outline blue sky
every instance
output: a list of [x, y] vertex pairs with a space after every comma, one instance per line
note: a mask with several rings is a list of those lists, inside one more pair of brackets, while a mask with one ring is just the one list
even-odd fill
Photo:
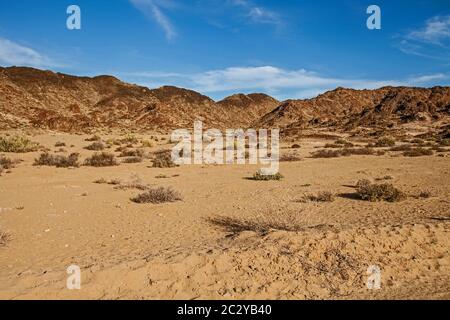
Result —
[[[450, 0], [284, 0], [72, 0], [0, 1], [0, 66], [23, 65], [80, 75], [112, 74], [123, 80], [152, 88], [164, 85], [173, 85], [193, 89], [218, 100], [232, 93], [266, 92], [280, 99], [312, 97], [322, 92], [339, 86], [358, 88], [374, 88], [386, 85], [400, 85], [429, 86], [450, 84]], [[370, 30], [366, 27], [367, 7], [373, 4], [379, 5], [382, 15], [382, 30]], [[67, 30], [67, 7], [73, 3], [81, 8], [81, 30]]]

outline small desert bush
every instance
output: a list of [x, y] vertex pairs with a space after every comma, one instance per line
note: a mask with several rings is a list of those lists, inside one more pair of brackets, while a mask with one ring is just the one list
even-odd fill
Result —
[[17, 153], [21, 153], [34, 152], [38, 150], [40, 146], [38, 143], [32, 141], [27, 138], [19, 136], [15, 136], [11, 137], [0, 137], [0, 152]]
[[283, 162], [291, 162], [300, 161], [301, 159], [302, 158], [298, 155], [294, 153], [286, 153], [288, 154], [284, 154], [280, 157], [280, 161]]
[[373, 184], [368, 180], [361, 180], [357, 182], [356, 190], [357, 188], [357, 193], [362, 200], [366, 200], [371, 202], [384, 201], [392, 202], [396, 202], [404, 200], [406, 196], [403, 192], [396, 188], [391, 184]]
[[118, 165], [118, 162], [113, 154], [105, 152], [101, 152], [103, 153], [96, 153], [89, 158], [86, 159], [84, 163], [85, 166], [102, 167], [114, 166]]
[[420, 198], [427, 199], [432, 197], [432, 193], [428, 190], [424, 190], [420, 192], [419, 197]]
[[438, 142], [440, 146], [450, 146], [450, 139], [441, 139], [443, 140], [439, 140]]
[[293, 149], [299, 149], [302, 147], [298, 144], [294, 144], [290, 147]]
[[144, 159], [141, 157], [128, 157], [124, 159], [121, 161], [124, 163], [132, 164], [135, 163], [139, 163], [143, 162]]
[[396, 152], [402, 152], [409, 151], [413, 148], [409, 145], [398, 145], [400, 146], [391, 147], [389, 150], [389, 151]]
[[324, 191], [322, 192], [320, 192], [316, 195], [308, 195], [303, 198], [301, 202], [310, 202], [308, 201], [315, 202], [333, 202], [335, 199], [334, 195], [330, 192]]
[[279, 181], [283, 179], [285, 177], [280, 173], [272, 174], [266, 175], [268, 174], [264, 174], [260, 171], [259, 171], [255, 173], [251, 179], [251, 180], [260, 181]]
[[89, 142], [93, 142], [100, 141], [103, 139], [101, 137], [97, 135], [94, 135], [89, 138], [85, 139], [85, 141]]
[[144, 150], [142, 149], [129, 149], [125, 148], [127, 149], [123, 149], [120, 154], [119, 157], [137, 157], [142, 158], [146, 157], [146, 154]]
[[158, 187], [160, 188], [151, 189], [131, 199], [133, 202], [141, 204], [146, 203], [159, 204], [163, 203], [181, 201], [182, 199], [180, 193], [170, 188]]
[[312, 157], [315, 158], [335, 158], [343, 156], [360, 155], [372, 155], [376, 154], [378, 155], [373, 149], [369, 148], [343, 148], [345, 149], [333, 150], [329, 150], [325, 149], [312, 153]]
[[58, 168], [77, 167], [79, 167], [78, 158], [79, 158], [79, 154], [77, 153], [73, 153], [68, 156], [56, 155], [52, 155], [48, 153], [42, 153], [39, 158], [35, 159], [34, 164], [36, 166], [54, 166]]
[[10, 235], [9, 234], [5, 232], [0, 230], [0, 247], [3, 246], [5, 246], [10, 239]]
[[56, 144], [55, 142], [55, 147], [65, 147], [66, 145], [66, 143], [62, 142], [57, 142]]
[[304, 231], [306, 229], [304, 223], [300, 220], [301, 215], [297, 212], [268, 210], [267, 211], [248, 217], [240, 217], [238, 218], [221, 216], [207, 219], [208, 222], [224, 231], [236, 234], [248, 231], [255, 232], [263, 235], [273, 230], [296, 232]]
[[149, 140], [143, 140], [141, 141], [142, 147], [147, 148], [152, 148], [156, 145], [155, 144], [153, 141]]
[[341, 156], [342, 155], [340, 151], [341, 150], [318, 150], [320, 151], [313, 152], [312, 155], [313, 158], [336, 158]]
[[13, 168], [16, 162], [11, 159], [0, 155], [0, 170], [3, 169], [4, 169], [8, 170]]
[[378, 139], [373, 146], [378, 148], [383, 147], [391, 147], [395, 146], [396, 140], [391, 137], [382, 137]]
[[176, 166], [172, 159], [170, 150], [168, 151], [164, 151], [158, 152], [154, 154], [153, 165], [153, 167], [158, 168], [171, 168]]
[[419, 147], [420, 148], [413, 148], [410, 150], [404, 152], [403, 155], [403, 156], [408, 157], [415, 157], [426, 156], [430, 156], [434, 154], [432, 150]]
[[97, 141], [85, 147], [86, 150], [97, 151], [101, 151], [105, 149], [106, 147], [106, 146], [103, 142], [99, 141]]

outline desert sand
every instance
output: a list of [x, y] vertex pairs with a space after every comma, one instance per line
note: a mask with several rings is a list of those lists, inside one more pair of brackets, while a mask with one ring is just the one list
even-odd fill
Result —
[[[388, 152], [383, 155], [365, 155], [323, 159], [310, 158], [311, 153], [330, 142], [322, 139], [305, 138], [297, 141], [301, 148], [293, 150], [291, 142], [283, 144], [282, 153], [297, 152], [297, 161], [281, 163], [280, 171], [285, 178], [280, 181], [256, 181], [248, 180], [260, 167], [252, 165], [197, 165], [168, 168], [153, 168], [151, 158], [139, 163], [100, 168], [84, 166], [77, 168], [60, 168], [32, 165], [42, 151], [21, 154], [1, 153], [9, 158], [24, 160], [0, 177], [0, 230], [7, 235], [7, 241], [0, 248], [0, 298], [5, 299], [420, 299], [450, 299], [450, 153], [443, 152], [421, 157], [403, 157], [400, 153]], [[406, 194], [407, 198], [400, 202], [371, 202], [358, 199], [354, 185], [361, 179], [380, 181], [387, 179]], [[61, 148], [54, 146], [59, 141], [66, 144], [63, 154], [78, 152], [83, 160], [95, 152], [82, 149], [90, 143], [84, 140], [90, 136], [39, 131], [30, 138], [54, 153]], [[157, 187], [171, 187], [181, 194], [182, 201], [159, 204], [137, 204], [129, 199], [142, 192], [132, 188], [116, 188], [131, 182]], [[66, 289], [67, 269], [71, 264], [81, 267], [81, 290]], [[375, 264], [381, 268], [381, 290], [367, 289], [367, 268]], [[274, 221], [294, 225], [297, 230], [257, 229], [252, 223]], [[331, 202], [304, 201], [305, 196], [328, 191], [336, 198]], [[149, 153], [171, 147], [160, 139], [156, 146], [146, 149]], [[93, 183], [102, 178], [115, 184]], [[101, 135], [104, 140], [114, 138], [118, 135]], [[146, 139], [151, 134], [140, 134], [139, 138]]]

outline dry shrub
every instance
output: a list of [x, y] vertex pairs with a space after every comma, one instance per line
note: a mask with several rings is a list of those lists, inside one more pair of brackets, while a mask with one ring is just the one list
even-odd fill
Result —
[[442, 139], [438, 141], [439, 145], [442, 146], [450, 146], [450, 139], [446, 138], [448, 139]]
[[290, 147], [293, 149], [299, 149], [302, 147], [298, 144], [294, 144]]
[[10, 236], [9, 234], [5, 232], [0, 230], [0, 247], [3, 246], [5, 246], [10, 240]]
[[333, 193], [325, 191], [321, 192], [320, 192], [316, 195], [308, 195], [304, 197], [301, 201], [302, 202], [310, 202], [308, 201], [315, 202], [333, 202], [335, 199], [335, 197]]
[[92, 137], [85, 139], [85, 141], [90, 142], [101, 141], [102, 139], [101, 137], [97, 135], [93, 135]]
[[66, 143], [62, 142], [57, 142], [56, 144], [55, 142], [55, 147], [65, 147], [66, 145]]
[[11, 159], [0, 155], [0, 170], [4, 169], [8, 170], [14, 168], [14, 166], [18, 161], [11, 160]]
[[35, 159], [34, 164], [36, 166], [54, 166], [58, 168], [79, 167], [78, 158], [79, 158], [79, 154], [77, 153], [73, 153], [68, 156], [56, 155], [52, 155], [48, 153], [42, 153], [39, 158]]
[[382, 137], [378, 139], [373, 146], [374, 147], [380, 148], [381, 147], [391, 147], [395, 146], [396, 140], [391, 137]]
[[389, 151], [398, 152], [402, 152], [409, 151], [413, 148], [409, 145], [399, 145], [401, 146], [396, 146], [389, 149]]
[[97, 151], [101, 151], [105, 149], [106, 147], [106, 146], [103, 142], [99, 141], [97, 141], [85, 147], [86, 150]]
[[332, 143], [327, 143], [325, 146], [325, 148], [336, 148], [334, 149], [341, 148], [350, 148], [354, 147], [354, 144], [347, 141], [343, 139], [339, 139]]
[[37, 143], [32, 141], [27, 138], [19, 136], [15, 136], [11, 137], [0, 137], [0, 152], [17, 153], [22, 153], [33, 152], [37, 151], [41, 146]]
[[427, 199], [432, 197], [432, 195], [431, 191], [427, 190], [424, 190], [420, 192], [419, 197], [420, 198]]
[[257, 171], [250, 180], [261, 181], [279, 181], [283, 179], [285, 177], [280, 173], [272, 174], [266, 175], [268, 174], [264, 174], [260, 171]]
[[119, 157], [137, 157], [142, 158], [146, 157], [146, 154], [144, 150], [140, 149], [130, 149], [124, 148], [126, 149], [122, 149], [120, 154]]
[[286, 153], [288, 154], [284, 154], [280, 157], [280, 161], [283, 162], [291, 162], [300, 161], [301, 159], [301, 158], [298, 154], [292, 153]]
[[130, 179], [129, 181], [123, 183], [119, 181], [115, 187], [113, 189], [120, 190], [136, 189], [142, 191], [150, 189], [150, 187], [148, 184], [144, 184], [142, 180], [137, 174], [133, 174]]
[[158, 204], [172, 202], [181, 201], [182, 199], [180, 193], [170, 188], [158, 187], [160, 188], [151, 189], [131, 199], [133, 202], [141, 204], [146, 203]]
[[236, 234], [247, 231], [256, 232], [262, 234], [266, 234], [272, 230], [286, 231], [291, 232], [299, 232], [306, 229], [303, 222], [300, 219], [299, 212], [267, 210], [268, 211], [249, 217], [236, 218], [220, 216], [207, 219], [208, 222], [224, 231]]
[[403, 192], [396, 188], [391, 184], [373, 184], [368, 180], [359, 180], [356, 187], [357, 189], [357, 193], [362, 200], [366, 200], [372, 202], [383, 201], [394, 202], [398, 202], [403, 200], [407, 197]]
[[335, 158], [343, 156], [360, 155], [375, 155], [373, 154], [382, 155], [377, 153], [372, 149], [370, 148], [343, 148], [345, 149], [335, 150], [329, 150], [323, 149], [312, 153], [312, 157], [315, 158]]
[[91, 157], [86, 159], [84, 163], [85, 166], [102, 167], [115, 166], [119, 165], [114, 155], [110, 153], [104, 152], [101, 153], [96, 153]]
[[124, 163], [131, 164], [138, 163], [142, 163], [144, 159], [141, 157], [128, 157], [121, 161]]
[[176, 165], [173, 161], [171, 155], [171, 151], [169, 150], [164, 150], [166, 151], [161, 151], [154, 154], [153, 163], [153, 167], [158, 168], [169, 168], [176, 167]]
[[430, 156], [434, 154], [434, 153], [432, 150], [419, 147], [420, 148], [413, 148], [408, 151], [403, 152], [403, 156], [408, 157], [415, 157], [426, 156]]
[[312, 155], [313, 158], [336, 158], [342, 156], [340, 150], [318, 150], [320, 151], [313, 152]]
[[153, 141], [149, 140], [142, 140], [141, 143], [143, 148], [152, 148], [156, 145], [155, 144]]

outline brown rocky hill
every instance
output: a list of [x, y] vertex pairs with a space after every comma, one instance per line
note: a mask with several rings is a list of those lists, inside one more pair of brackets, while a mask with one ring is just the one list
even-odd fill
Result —
[[[111, 76], [85, 77], [77, 77], [53, 72], [21, 67], [0, 68], [0, 122], [4, 128], [13, 128], [30, 126], [63, 131], [85, 131], [96, 128], [158, 129], [165, 130], [184, 127], [191, 127], [194, 120], [202, 120], [207, 126], [220, 128], [244, 125], [244, 121], [239, 122], [241, 115], [233, 116], [234, 112], [226, 112], [211, 99], [194, 91], [172, 87], [165, 87], [151, 90], [147, 88], [125, 83]], [[260, 108], [260, 104], [252, 104], [256, 108]]]
[[0, 129], [33, 127], [71, 132], [80, 132], [101, 128], [137, 130], [158, 130], [165, 131], [176, 128], [191, 128], [194, 120], [202, 120], [207, 127], [224, 128], [250, 127], [255, 128], [279, 128], [287, 135], [305, 128], [317, 127], [347, 130], [361, 126], [371, 127], [380, 126], [388, 126], [415, 121], [433, 122], [450, 116], [450, 87], [419, 88], [399, 87], [386, 87], [375, 90], [356, 90], [339, 88], [308, 100], [288, 100], [281, 103], [265, 94], [234, 95], [217, 102], [194, 91], [169, 86], [151, 90], [144, 87], [125, 83], [111, 76], [79, 77], [22, 67], [0, 68]]
[[431, 122], [450, 117], [450, 87], [419, 88], [401, 87], [385, 87], [375, 90], [358, 90], [339, 88], [325, 93], [313, 99], [305, 100], [287, 100], [270, 113], [264, 116], [253, 125], [257, 127], [279, 127], [287, 133], [305, 128], [320, 127], [349, 130], [361, 126], [369, 127], [382, 126], [389, 126], [416, 121], [427, 121]]
[[248, 127], [254, 122], [275, 109], [280, 103], [279, 101], [265, 94], [256, 93], [248, 95], [240, 94], [236, 94], [226, 98], [223, 100], [218, 102], [217, 104], [225, 113], [231, 122], [238, 114], [239, 120], [243, 127]]

